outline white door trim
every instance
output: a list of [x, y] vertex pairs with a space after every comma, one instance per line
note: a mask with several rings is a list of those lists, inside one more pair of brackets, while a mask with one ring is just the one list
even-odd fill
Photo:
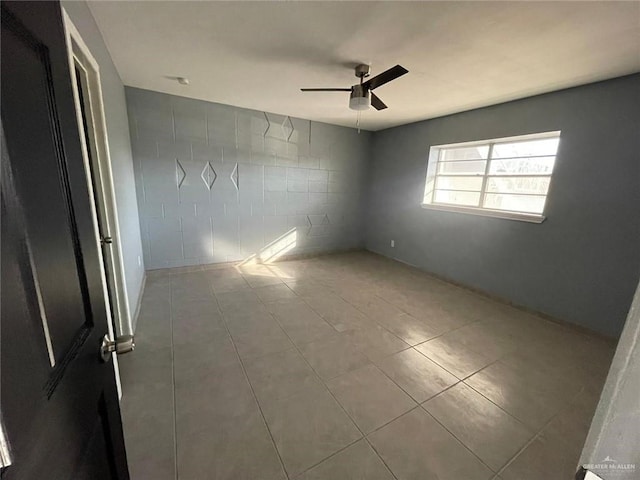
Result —
[[[125, 285], [124, 262], [121, 245], [121, 240], [108, 140], [101, 85], [99, 65], [63, 7], [63, 15], [70, 71], [80, 138], [88, 185], [96, 239], [101, 262], [101, 274], [106, 307], [109, 320], [108, 332], [112, 340], [117, 335], [133, 334], [129, 301]], [[87, 73], [89, 113], [95, 137], [96, 158], [91, 166], [86, 142], [76, 75], [76, 64]], [[110, 247], [111, 254], [106, 255], [109, 279], [107, 277], [101, 244], [101, 235], [110, 236], [113, 240]], [[117, 358], [113, 356], [119, 393], [120, 385]], [[108, 280], [110, 282], [114, 305], [109, 304]], [[97, 200], [94, 196], [94, 185], [91, 178], [92, 170], [95, 177], [95, 185]], [[98, 223], [99, 214], [104, 232], [99, 232]], [[96, 208], [96, 200], [100, 202], [100, 213]], [[112, 320], [116, 328], [114, 333], [112, 325]]]

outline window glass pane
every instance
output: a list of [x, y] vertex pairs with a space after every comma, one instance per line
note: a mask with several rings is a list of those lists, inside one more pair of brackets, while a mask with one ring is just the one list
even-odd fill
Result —
[[479, 161], [470, 161], [448, 162], [442, 162], [438, 163], [438, 174], [443, 175], [483, 175], [485, 170], [486, 161], [483, 160]]
[[542, 214], [544, 207], [546, 196], [514, 195], [487, 193], [485, 197], [484, 208], [519, 212], [534, 213]]
[[555, 155], [557, 151], [559, 141], [559, 137], [525, 141], [509, 143], [501, 143], [495, 144], [493, 149], [492, 158], [505, 158]]
[[466, 190], [481, 191], [483, 179], [479, 176], [466, 177], [464, 176], [437, 176], [436, 188], [440, 189], [455, 190]]
[[454, 161], [463, 160], [486, 159], [488, 154], [489, 149], [489, 145], [479, 145], [479, 146], [444, 149], [443, 149], [441, 153], [440, 161]]
[[538, 194], [546, 195], [549, 187], [550, 177], [491, 177], [487, 179], [486, 192], [511, 193]]
[[507, 174], [511, 175], [526, 174], [550, 174], [552, 173], [555, 161], [555, 157], [537, 157], [533, 158], [509, 159], [493, 159], [490, 161], [489, 174]]
[[470, 206], [478, 206], [480, 197], [480, 193], [436, 190], [434, 198], [434, 203], [439, 203]]

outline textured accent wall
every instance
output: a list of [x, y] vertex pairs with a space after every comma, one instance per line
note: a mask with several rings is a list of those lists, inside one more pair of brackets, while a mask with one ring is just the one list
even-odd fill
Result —
[[284, 254], [305, 254], [362, 247], [364, 243], [363, 227], [364, 187], [372, 133], [347, 128], [127, 87], [126, 91], [145, 263], [147, 269], [236, 261], [256, 255], [265, 260]]
[[[381, 131], [375, 133], [369, 198], [367, 248], [522, 305], [612, 336], [618, 336], [623, 326], [640, 273], [640, 135], [640, 75], [633, 75]], [[423, 209], [420, 205], [423, 197], [427, 162], [430, 146], [557, 130], [561, 130], [561, 139], [545, 212], [547, 219], [540, 224]]]

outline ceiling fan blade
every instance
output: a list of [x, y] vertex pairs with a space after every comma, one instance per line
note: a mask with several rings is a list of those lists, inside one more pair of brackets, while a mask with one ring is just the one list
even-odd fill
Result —
[[371, 105], [377, 110], [382, 110], [388, 108], [386, 104], [378, 97], [372, 92], [370, 92], [371, 100]]
[[349, 88], [301, 88], [301, 91], [306, 92], [315, 92], [334, 91], [345, 91], [349, 92], [353, 89]]
[[397, 65], [393, 67], [370, 79], [363, 83], [370, 91], [381, 86], [409, 72], [403, 66]]

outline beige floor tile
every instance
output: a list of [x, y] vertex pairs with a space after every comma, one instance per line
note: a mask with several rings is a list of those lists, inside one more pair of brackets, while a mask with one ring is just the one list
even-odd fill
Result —
[[242, 307], [238, 307], [233, 310], [227, 311], [225, 312], [223, 317], [226, 324], [232, 333], [239, 333], [239, 330], [243, 329], [247, 330], [260, 327], [260, 323], [270, 323], [274, 321], [267, 307], [261, 303], [249, 303]]
[[493, 361], [497, 360], [514, 351], [520, 347], [520, 343], [514, 340], [494, 335], [491, 331], [491, 326], [481, 322], [477, 322], [472, 324], [456, 329], [443, 335], [443, 337], [456, 341], [465, 345], [465, 347], [475, 352], [479, 353]]
[[445, 335], [426, 342], [416, 346], [414, 348], [451, 373], [461, 379], [463, 379], [490, 364], [493, 361], [488, 357], [469, 349], [462, 343]]
[[254, 304], [260, 304], [260, 300], [254, 289], [245, 289], [240, 290], [218, 293], [215, 296], [217, 300], [219, 308], [226, 314], [231, 311], [235, 311], [239, 309], [245, 308], [249, 305]]
[[401, 479], [422, 480], [436, 479], [441, 480], [489, 480], [494, 474], [423, 409], [416, 408], [377, 431], [368, 437], [376, 451], [397, 477]]
[[294, 477], [336, 452], [342, 449], [362, 436], [359, 431], [328, 391], [312, 389], [266, 405], [263, 409], [268, 425], [289, 475]]
[[324, 461], [311, 469], [295, 480], [391, 480], [394, 478], [381, 460], [365, 440], [359, 440], [359, 441]]
[[564, 443], [569, 447], [577, 445], [584, 445], [597, 404], [590, 396], [588, 392], [580, 392], [576, 398], [555, 417], [548, 423], [542, 431], [546, 438], [555, 443], [560, 444]]
[[191, 315], [188, 319], [180, 320], [174, 320], [173, 325], [173, 342], [174, 346], [188, 346], [209, 343], [215, 343], [228, 337], [227, 328], [221, 316], [217, 314], [213, 316], [207, 314], [203, 315]]
[[283, 283], [281, 279], [271, 271], [267, 269], [268, 270], [252, 271], [249, 273], [244, 273], [243, 271], [243, 276], [247, 283], [254, 289], [271, 285], [277, 285]]
[[118, 359], [121, 372], [121, 379], [123, 387], [123, 391], [129, 391], [145, 385], [156, 383], [168, 385], [172, 384], [173, 367], [172, 362], [172, 354], [171, 347], [164, 349], [149, 349], [144, 344], [141, 346], [136, 346], [135, 355], [130, 355], [122, 356]]
[[220, 318], [221, 313], [214, 295], [208, 294], [207, 296], [192, 298], [173, 299], [171, 303], [171, 308], [172, 318], [174, 322], [182, 320], [190, 320], [191, 316], [202, 317], [209, 315], [213, 319]]
[[415, 400], [420, 403], [436, 395], [460, 380], [412, 348], [376, 362], [379, 368]]
[[426, 341], [439, 335], [445, 331], [440, 328], [431, 326], [428, 322], [416, 318], [408, 314], [402, 314], [392, 317], [388, 317], [379, 321], [380, 324], [408, 344], [413, 346]]
[[373, 431], [416, 406], [415, 402], [374, 365], [368, 365], [330, 380], [326, 385], [361, 430], [366, 433]]
[[299, 346], [300, 350], [311, 366], [323, 379], [327, 380], [365, 365], [369, 362], [368, 358], [358, 350], [354, 346], [347, 337], [340, 335], [339, 336], [315, 341]]
[[317, 281], [311, 280], [285, 279], [285, 283], [299, 296], [304, 298], [327, 295], [334, 293], [325, 285]]
[[459, 383], [451, 388], [423, 404], [424, 408], [438, 420], [450, 432], [494, 471], [498, 471], [502, 467], [534, 436], [534, 432], [481, 395], [463, 383]]
[[324, 338], [338, 335], [335, 329], [310, 308], [307, 304], [302, 301], [294, 301], [296, 302], [278, 303], [269, 304], [270, 311], [274, 314], [276, 319], [291, 339], [296, 345], [300, 345]]
[[[140, 443], [148, 442], [159, 444], [159, 448], [170, 442], [173, 446], [174, 438], [174, 409], [173, 386], [169, 384], [159, 384], [148, 384], [138, 388], [129, 388], [126, 394], [126, 400], [121, 403], [121, 411], [124, 427], [125, 438], [128, 447], [134, 448]], [[147, 452], [148, 448], [141, 445], [139, 449], [133, 451]], [[150, 404], [149, 399], [152, 395], [155, 401]]]
[[307, 389], [320, 386], [320, 382], [314, 372], [297, 350], [292, 349], [248, 360], [244, 364], [249, 380], [260, 403], [264, 404], [282, 399]]
[[215, 368], [196, 376], [191, 376], [180, 379], [176, 378], [175, 393], [175, 405], [176, 427], [178, 435], [188, 434], [217, 427], [221, 425], [231, 425], [244, 416], [259, 409], [248, 382], [239, 363], [238, 364]]
[[262, 301], [266, 303], [271, 302], [287, 299], [294, 299], [298, 297], [286, 284], [280, 283], [279, 284], [271, 285], [253, 289], [255, 292]]
[[377, 321], [386, 318], [403, 314], [404, 312], [370, 291], [369, 289], [345, 288], [341, 288], [337, 293], [342, 298], [355, 307], [372, 320]]
[[226, 277], [222, 277], [214, 278], [210, 280], [210, 284], [213, 291], [216, 295], [219, 294], [238, 290], [249, 289], [250, 287], [246, 280], [239, 273], [237, 277], [232, 276]]
[[182, 480], [199, 480], [209, 478], [218, 480], [254, 480], [258, 478], [268, 480], [284, 480], [286, 477], [272, 441], [259, 411], [256, 410], [237, 418], [233, 425], [218, 426], [179, 436], [177, 447], [177, 475]]
[[467, 384], [525, 424], [531, 428], [537, 430], [541, 428], [556, 414], [573, 399], [577, 392], [566, 392], [558, 391], [556, 382], [538, 372], [517, 369], [500, 362], [496, 362], [465, 380]]
[[239, 332], [231, 329], [231, 334], [239, 355], [244, 360], [290, 349], [293, 345], [289, 338], [275, 320], [271, 319], [269, 321], [263, 322], [252, 330]]
[[316, 312], [339, 332], [362, 328], [373, 324], [361, 312], [338, 296], [334, 294], [326, 294], [328, 295], [315, 296], [304, 299], [309, 305]]
[[[523, 350], [507, 355], [500, 360], [500, 363], [505, 365], [524, 376], [534, 385], [540, 385], [544, 386], [553, 392], [568, 399], [572, 399], [581, 388], [585, 386], [586, 378], [579, 374], [580, 366], [569, 360], [565, 360], [564, 362], [550, 361], [545, 357], [545, 353], [541, 352], [537, 355], [526, 354]], [[605, 378], [599, 378], [595, 371], [594, 374], [600, 383]], [[594, 370], [598, 369], [594, 364]]]
[[163, 428], [160, 424], [156, 424], [156, 427], [152, 434], [146, 437], [130, 438], [127, 434], [125, 426], [125, 441], [130, 478], [152, 478], [155, 480], [175, 480], [175, 447], [172, 430], [174, 425], [170, 425], [170, 429]]
[[211, 339], [207, 342], [201, 342], [192, 344], [174, 345], [174, 352], [173, 365], [175, 378], [179, 381], [185, 378], [197, 376], [206, 371], [237, 363], [238, 357], [234, 345], [226, 331], [224, 336], [217, 337], [215, 340]]
[[515, 458], [500, 475], [505, 480], [538, 480], [542, 478], [547, 479], [569, 479], [574, 478], [576, 472], [582, 445], [569, 448], [555, 440], [551, 440], [543, 435], [538, 437]]
[[[149, 272], [137, 324], [135, 352], [120, 359], [124, 395], [121, 406], [132, 478], [175, 479], [176, 460], [179, 479], [285, 479], [280, 452], [291, 479], [366, 479], [513, 480], [571, 478], [614, 351], [612, 343], [440, 281], [416, 269], [367, 252], [352, 252], [273, 264], [217, 268], [195, 267]], [[522, 424], [542, 433], [531, 443], [523, 443]], [[369, 434], [370, 445], [346, 412], [366, 431], [378, 427]], [[494, 475], [478, 457], [496, 470], [505, 460], [504, 474]], [[414, 402], [427, 402], [403, 414]], [[517, 457], [504, 460], [522, 446]]]
[[361, 328], [344, 332], [343, 335], [350, 340], [352, 344], [364, 354], [372, 361], [383, 358], [394, 353], [407, 349], [409, 345], [379, 325], [372, 323]]

